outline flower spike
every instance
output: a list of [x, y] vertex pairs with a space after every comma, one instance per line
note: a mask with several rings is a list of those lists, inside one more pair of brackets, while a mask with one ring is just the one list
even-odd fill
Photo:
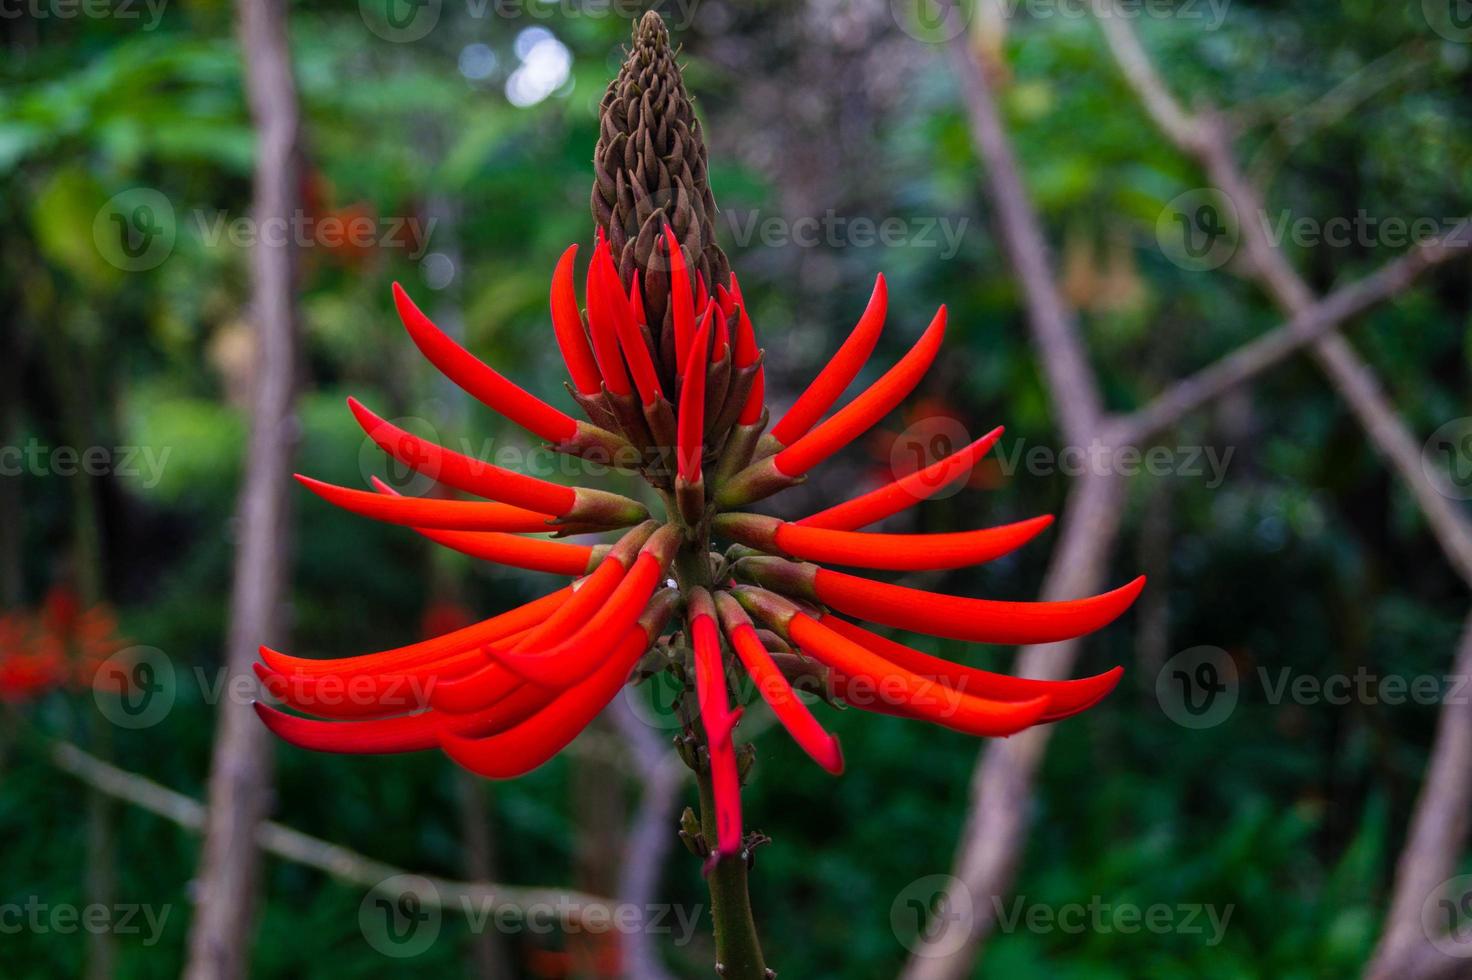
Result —
[[[489, 561], [572, 577], [572, 584], [494, 617], [401, 647], [329, 661], [262, 649], [253, 670], [275, 705], [256, 705], [263, 724], [285, 741], [318, 752], [387, 753], [437, 749], [471, 772], [498, 780], [534, 770], [576, 737], [626, 684], [667, 670], [679, 688], [678, 754], [698, 775], [702, 814], [682, 820], [681, 836], [705, 864], [720, 911], [717, 943], [726, 973], [770, 977], [754, 941], [729, 942], [751, 919], [742, 902], [750, 859], [742, 825], [741, 783], [754, 755], [735, 735], [744, 709], [731, 685], [743, 672], [797, 745], [830, 774], [843, 772], [843, 749], [821, 721], [822, 704], [854, 707], [991, 738], [1069, 717], [1094, 705], [1117, 686], [1121, 669], [1070, 680], [1013, 677], [930, 655], [846, 618], [982, 643], [1043, 643], [1082, 635], [1112, 622], [1137, 598], [1143, 578], [1106, 594], [1067, 602], [1002, 602], [937, 594], [860, 578], [813, 563], [904, 572], [957, 568], [995, 559], [1029, 542], [1051, 524], [1048, 517], [937, 535], [862, 530], [963, 481], [1002, 433], [1000, 428], [938, 461], [796, 521], [749, 512], [747, 505], [793, 485], [883, 419], [914, 391], [937, 356], [947, 321], [943, 305], [914, 345], [866, 388], [841, 403], [870, 360], [888, 314], [888, 282], [879, 275], [858, 323], [768, 433], [765, 360], [741, 284], [716, 240], [717, 215], [704, 140], [661, 17], [651, 11], [638, 21], [629, 58], [601, 102], [592, 209], [596, 232], [579, 298], [576, 244], [561, 251], [549, 287], [551, 327], [584, 422], [517, 386], [436, 327], [396, 284], [393, 302], [414, 344], [449, 379], [559, 452], [642, 477], [663, 512], [656, 521], [639, 499], [511, 471], [406, 432], [349, 399], [357, 423], [392, 460], [440, 485], [422, 497], [406, 497], [374, 476], [374, 494], [298, 476], [310, 492], [357, 515], [405, 527], [436, 543]], [[483, 498], [458, 500], [446, 487]]]

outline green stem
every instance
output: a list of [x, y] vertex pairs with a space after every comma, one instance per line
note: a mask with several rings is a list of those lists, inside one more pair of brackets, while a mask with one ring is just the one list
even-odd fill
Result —
[[[764, 980], [768, 975], [755, 926], [748, 893], [748, 870], [744, 855], [726, 856], [712, 867], [707, 877], [710, 896], [717, 965], [723, 980]], [[717, 840], [714, 794], [709, 768], [705, 766], [697, 775], [701, 813], [702, 833], [707, 842]]]

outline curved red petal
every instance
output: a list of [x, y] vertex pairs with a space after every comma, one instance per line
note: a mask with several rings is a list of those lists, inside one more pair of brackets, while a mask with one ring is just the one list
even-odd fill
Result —
[[314, 751], [349, 754], [382, 754], [418, 751], [433, 748], [438, 744], [437, 722], [431, 712], [365, 721], [347, 722], [320, 721], [287, 714], [256, 701], [254, 708], [266, 727], [283, 740], [297, 747]]
[[398, 525], [422, 528], [527, 533], [552, 531], [553, 516], [502, 503], [431, 498], [397, 497], [338, 486], [296, 473], [297, 481], [327, 502], [361, 516]]
[[962, 532], [927, 534], [893, 534], [839, 531], [783, 522], [776, 531], [775, 544], [784, 553], [803, 560], [877, 569], [904, 571], [949, 569], [990, 561], [1013, 551], [1029, 542], [1054, 522], [1051, 516], [1046, 515], [993, 528]]
[[725, 631], [738, 656], [764, 700], [770, 705], [778, 719], [794, 740], [815, 762], [834, 775], [842, 774], [844, 766], [843, 755], [837, 738], [824, 730], [805, 705], [798, 698], [791, 685], [775, 663], [750, 623], [733, 625], [727, 622]]
[[946, 457], [870, 492], [796, 521], [799, 525], [840, 530], [854, 530], [874, 523], [930, 498], [969, 475], [977, 462], [995, 443], [1003, 433], [1003, 427], [998, 427], [986, 435]]
[[865, 620], [925, 634], [986, 643], [1020, 645], [1055, 642], [1081, 636], [1106, 626], [1126, 611], [1144, 587], [1144, 575], [1113, 591], [1087, 598], [1052, 602], [1018, 602], [955, 597], [879, 582], [819, 568], [812, 579], [817, 600], [840, 612]]
[[837, 671], [846, 682], [860, 681], [873, 686], [873, 694], [860, 699], [852, 687], [839, 693], [857, 707], [865, 707], [869, 697], [916, 717], [968, 734], [986, 737], [1004, 737], [1036, 724], [1048, 710], [1048, 698], [1040, 697], [1025, 701], [1006, 701], [986, 699], [963, 693], [898, 667], [864, 647], [829, 629], [804, 613], [797, 613], [788, 624], [789, 635], [806, 653]]
[[561, 516], [574, 506], [576, 498], [573, 488], [520, 474], [459, 453], [418, 437], [377, 416], [351, 396], [347, 403], [361, 427], [382, 450], [405, 465], [426, 476], [462, 490], [530, 510]]
[[550, 299], [550, 306], [555, 335], [564, 360], [575, 387], [582, 395], [592, 395], [600, 393], [602, 378], [584, 329], [576, 295], [574, 276], [574, 263], [578, 247], [575, 243], [566, 249], [559, 260], [553, 275]]
[[996, 700], [1029, 700], [1042, 696], [1049, 697], [1049, 709], [1043, 716], [1043, 721], [1053, 721], [1068, 717], [1094, 705], [1113, 690], [1123, 673], [1123, 668], [1118, 666], [1098, 675], [1070, 680], [1043, 680], [989, 672], [926, 654], [831, 615], [819, 618], [823, 625], [876, 653], [897, 666], [921, 676], [935, 679], [957, 690]]
[[417, 668], [454, 654], [477, 650], [484, 645], [519, 634], [540, 622], [573, 595], [572, 587], [566, 587], [501, 614], [470, 626], [425, 641], [373, 653], [330, 659], [303, 658], [285, 654], [264, 646], [260, 647], [261, 658], [275, 671], [290, 674], [314, 675], [400, 672]]
[[647, 646], [649, 639], [642, 628], [635, 626], [626, 630], [614, 643], [612, 653], [592, 676], [555, 696], [541, 709], [521, 723], [490, 737], [473, 739], [443, 728], [439, 734], [439, 744], [445, 753], [464, 768], [488, 778], [502, 779], [520, 775], [543, 764], [575, 738], [616, 695]]
[[472, 355], [437, 327], [413, 302], [397, 282], [393, 286], [393, 294], [399, 316], [415, 345], [444, 375], [481, 402], [529, 431], [554, 444], [563, 442], [575, 434], [578, 425], [574, 419], [511, 382], [488, 365]]
[[787, 477], [800, 476], [856, 438], [895, 408], [915, 387], [934, 361], [943, 338], [946, 319], [946, 307], [941, 307], [924, 334], [900, 361], [871, 386], [832, 416], [776, 454], [774, 461], [778, 470]]
[[873, 350], [883, 327], [887, 309], [887, 286], [882, 274], [877, 277], [870, 300], [855, 328], [815, 379], [771, 430], [771, 434], [784, 446], [788, 446], [809, 431], [834, 403], [862, 369]]

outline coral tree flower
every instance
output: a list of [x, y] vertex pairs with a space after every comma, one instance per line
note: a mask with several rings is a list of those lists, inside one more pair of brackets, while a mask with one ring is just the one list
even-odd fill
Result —
[[[737, 278], [710, 236], [716, 214], [706, 179], [705, 149], [662, 26], [657, 17], [641, 22], [628, 63], [604, 98], [593, 201], [597, 232], [579, 297], [575, 275], [578, 245], [568, 246], [550, 277], [551, 328], [585, 419], [576, 418], [515, 384], [444, 334], [396, 284], [393, 302], [411, 341], [441, 372], [477, 399], [562, 453], [638, 473], [649, 483], [658, 517], [639, 501], [600, 489], [564, 486], [492, 466], [402, 431], [353, 399], [349, 407], [369, 438], [398, 462], [481, 500], [404, 497], [382, 484], [360, 491], [298, 477], [311, 492], [358, 515], [405, 526], [446, 547], [492, 562], [564, 575], [571, 584], [518, 608], [409, 646], [335, 660], [306, 659], [263, 648], [257, 674], [293, 714], [259, 704], [260, 717], [282, 738], [304, 748], [349, 754], [440, 750], [469, 770], [494, 779], [516, 777], [545, 763], [582, 731], [632, 677], [670, 668], [685, 686], [686, 758], [706, 779], [715, 799], [714, 835], [700, 845], [713, 862], [743, 851], [739, 790], [745, 768], [734, 743], [743, 708], [731, 702], [743, 674], [805, 754], [831, 774], [844, 769], [841, 747], [794, 688], [815, 680], [829, 700], [977, 735], [999, 737], [1084, 711], [1113, 690], [1121, 670], [1065, 682], [1011, 677], [940, 659], [872, 631], [867, 624], [989, 644], [1047, 643], [1089, 634], [1118, 618], [1141, 592], [1143, 577], [1102, 595], [1061, 602], [1006, 602], [931, 593], [828, 567], [883, 571], [950, 570], [992, 560], [1027, 544], [1050, 524], [1046, 515], [998, 527], [939, 534], [882, 534], [865, 529], [964, 479], [1001, 434], [999, 429], [917, 471], [810, 515], [785, 520], [750, 512], [749, 506], [790, 486], [883, 420], [914, 391], [940, 350], [947, 323], [943, 306], [905, 353], [852, 399], [842, 397], [868, 365], [887, 320], [888, 295], [881, 276], [855, 327], [815, 379], [769, 428], [763, 357]], [[600, 545], [560, 540], [573, 532], [609, 534]]]

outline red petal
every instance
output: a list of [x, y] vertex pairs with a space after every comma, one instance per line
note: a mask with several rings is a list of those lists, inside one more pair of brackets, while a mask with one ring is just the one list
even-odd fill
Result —
[[989, 561], [1016, 550], [1034, 538], [1052, 523], [1053, 518], [1046, 515], [998, 527], [964, 532], [907, 535], [840, 531], [784, 523], [776, 530], [775, 543], [780, 550], [793, 557], [810, 561], [898, 571], [950, 569]]
[[429, 361], [455, 383], [484, 404], [549, 442], [561, 443], [576, 433], [577, 423], [571, 417], [527, 392], [472, 355], [433, 324], [412, 301], [398, 283], [393, 283], [393, 292], [398, 314], [415, 344]]
[[[705, 356], [686, 357], [677, 421], [677, 467], [679, 475], [691, 484], [700, 480], [702, 458], [704, 447], [704, 415], [707, 366]], [[712, 316], [712, 310], [708, 307], [692, 343], [692, 351], [703, 352], [708, 349]]]
[[738, 327], [733, 365], [737, 368], [747, 367], [755, 362], [760, 353], [754, 333], [754, 329], [736, 275], [731, 273], [732, 295], [739, 308]]
[[554, 696], [546, 706], [526, 720], [498, 734], [479, 739], [466, 738], [449, 730], [442, 730], [439, 737], [442, 750], [464, 768], [488, 778], [508, 778], [525, 773], [543, 764], [573, 739], [612, 700], [647, 647], [649, 640], [643, 629], [636, 626], [626, 630], [613, 645], [613, 653], [590, 678]]
[[684, 373], [688, 350], [695, 332], [695, 307], [692, 298], [689, 273], [682, 249], [672, 229], [667, 224], [664, 231], [666, 248], [670, 264], [670, 307], [672, 315], [677, 370], [680, 374]]
[[352, 722], [328, 722], [289, 715], [258, 702], [254, 706], [259, 717], [274, 734], [292, 745], [314, 751], [353, 754], [377, 754], [419, 751], [435, 747], [438, 743], [437, 720], [430, 712], [391, 718]]
[[567, 249], [560, 258], [553, 276], [550, 301], [554, 332], [565, 363], [575, 386], [581, 394], [590, 395], [600, 393], [602, 378], [584, 329], [576, 295], [574, 279], [574, 262], [578, 246], [574, 244]]
[[770, 434], [786, 447], [806, 433], [828, 410], [858, 374], [871, 354], [883, 327], [887, 306], [887, 289], [884, 277], [879, 275], [865, 311], [854, 329], [829, 362], [783, 417], [773, 427]]
[[617, 321], [614, 307], [616, 302], [623, 299], [622, 290], [613, 267], [610, 249], [606, 241], [600, 237], [588, 273], [588, 319], [595, 359], [609, 391], [621, 397], [631, 392], [628, 376], [619, 349]]
[[553, 648], [537, 651], [490, 651], [493, 658], [529, 681], [549, 687], [566, 687], [588, 677], [606, 660], [615, 645], [640, 616], [658, 584], [663, 571], [660, 561], [649, 552], [641, 552], [630, 570], [603, 606], [580, 630]]
[[794, 740], [816, 762], [834, 776], [842, 773], [844, 765], [841, 748], [837, 739], [823, 729], [806, 706], [798, 698], [791, 685], [774, 662], [750, 622], [733, 625], [726, 621], [726, 632], [737, 654], [764, 700], [771, 706], [778, 719]]
[[[1026, 701], [1002, 701], [985, 699], [960, 692], [897, 667], [860, 645], [829, 629], [804, 613], [797, 613], [788, 624], [789, 635], [805, 652], [837, 671], [849, 682], [858, 679], [873, 685], [875, 691], [886, 703], [912, 715], [968, 734], [987, 737], [1007, 736], [1037, 723], [1048, 710], [1048, 698], [1041, 697]], [[864, 703], [855, 697], [855, 706], [864, 707]]]
[[1081, 636], [1099, 629], [1116, 619], [1131, 605], [1144, 586], [1144, 575], [1111, 592], [1083, 599], [1054, 602], [1020, 602], [962, 598], [873, 581], [821, 568], [813, 576], [816, 599], [836, 610], [865, 620], [920, 633], [986, 643], [1017, 645], [1055, 642]]
[[773, 458], [778, 470], [788, 476], [799, 476], [829, 457], [881, 419], [911, 392], [934, 360], [944, 335], [946, 315], [942, 306], [924, 334], [899, 362], [869, 388], [824, 422], [792, 443]]
[[[541, 624], [530, 631], [507, 651], [523, 652], [534, 644], [538, 650], [553, 647], [568, 639], [584, 626], [596, 610], [604, 606], [626, 573], [626, 569], [615, 559], [610, 557], [600, 564], [567, 601]], [[453, 712], [469, 712], [483, 707], [489, 698], [501, 692], [507, 675], [521, 677], [498, 660], [468, 676], [438, 685], [432, 693], [432, 703], [438, 709]]]
[[537, 571], [566, 575], [580, 576], [586, 574], [593, 557], [593, 548], [589, 546], [494, 532], [446, 531], [414, 527], [415, 531], [438, 544], [482, 560]]
[[362, 428], [384, 452], [418, 472], [453, 487], [530, 510], [561, 516], [574, 506], [577, 498], [572, 488], [516, 473], [453, 451], [418, 437], [378, 417], [354, 398], [349, 397], [348, 404]]
[[1003, 427], [998, 427], [969, 445], [946, 457], [875, 490], [795, 522], [800, 525], [841, 530], [853, 530], [874, 523], [925, 500], [970, 474], [979, 458], [986, 453], [1003, 433]]
[[897, 666], [921, 676], [934, 679], [954, 689], [988, 698], [1007, 701], [1029, 700], [1042, 696], [1049, 697], [1049, 710], [1042, 716], [1045, 722], [1065, 718], [1091, 707], [1112, 691], [1123, 673], [1123, 668], [1118, 666], [1104, 673], [1089, 677], [1060, 681], [1042, 680], [989, 672], [929, 655], [874, 633], [834, 616], [822, 616], [820, 622], [837, 633], [871, 650]]
[[516, 635], [542, 621], [574, 593], [569, 586], [509, 611], [462, 629], [418, 643], [373, 653], [334, 659], [316, 659], [291, 656], [263, 646], [259, 649], [263, 660], [275, 671], [291, 674], [314, 675], [400, 672], [414, 669], [455, 654], [476, 650], [489, 643]]
[[296, 474], [297, 481], [327, 502], [361, 516], [394, 524], [423, 528], [530, 533], [552, 531], [553, 516], [499, 503], [431, 498], [398, 497], [341, 487]]

